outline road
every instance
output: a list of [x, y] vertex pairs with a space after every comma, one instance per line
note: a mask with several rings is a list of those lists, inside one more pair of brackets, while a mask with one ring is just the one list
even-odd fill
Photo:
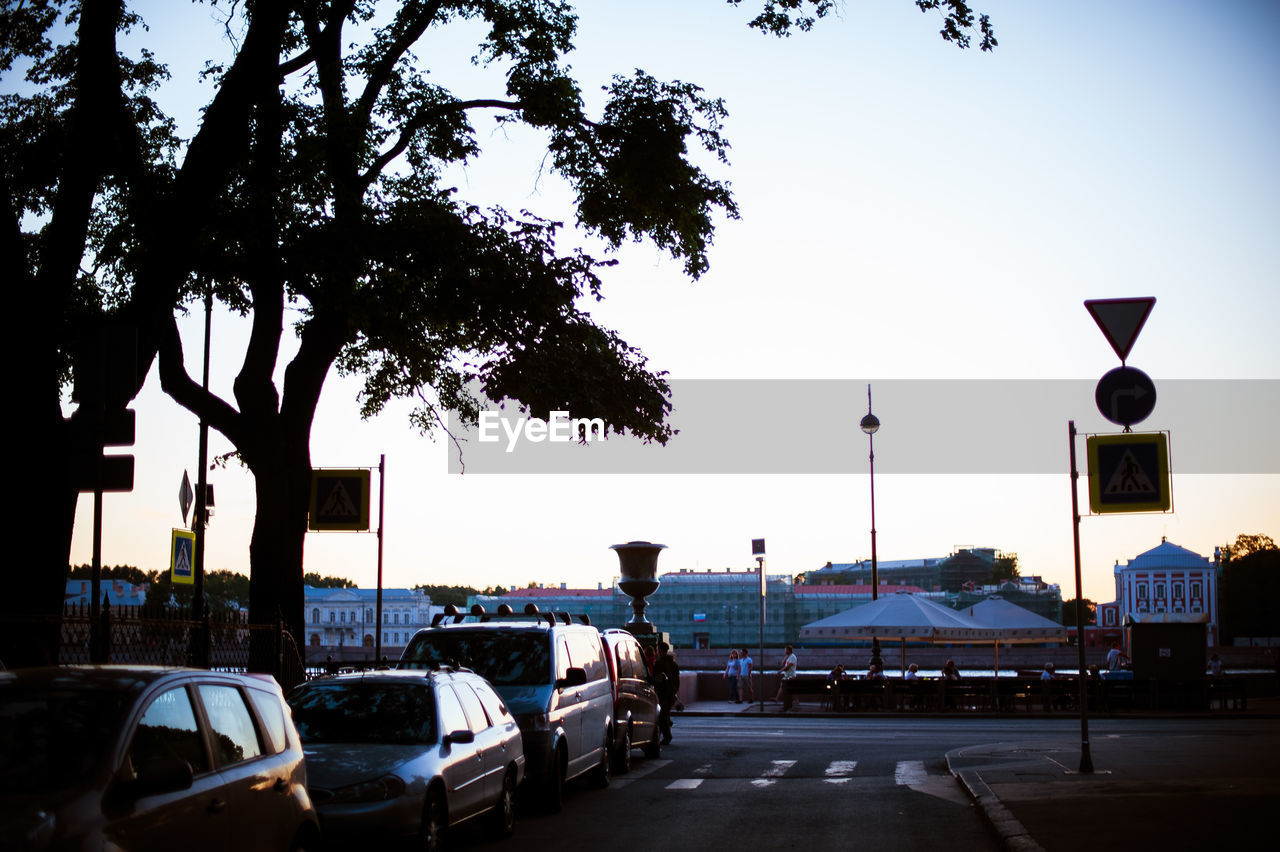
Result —
[[[1079, 722], [1073, 719], [823, 718], [734, 716], [680, 717], [673, 742], [656, 761], [636, 756], [632, 771], [603, 790], [572, 784], [561, 814], [522, 813], [510, 843], [529, 849], [631, 847], [642, 841], [645, 849], [755, 849], [996, 850], [1004, 848], [942, 759], [949, 752], [981, 754], [988, 743], [1039, 756], [1040, 767], [1011, 766], [988, 774], [1046, 849], [1082, 848], [1102, 837], [1127, 839], [1123, 849], [1190, 836], [1189, 827], [1244, 841], [1235, 848], [1252, 849], [1258, 820], [1266, 819], [1256, 800], [1274, 795], [1274, 784], [1241, 783], [1241, 779], [1272, 777], [1278, 726], [1274, 720], [1108, 719], [1090, 723], [1097, 775], [1078, 776]], [[452, 838], [455, 848], [501, 847], [477, 828], [462, 828]], [[977, 755], [969, 762], [979, 767], [988, 759]], [[1040, 745], [1056, 744], [1045, 758]], [[1138, 784], [1134, 769], [1147, 772]]]

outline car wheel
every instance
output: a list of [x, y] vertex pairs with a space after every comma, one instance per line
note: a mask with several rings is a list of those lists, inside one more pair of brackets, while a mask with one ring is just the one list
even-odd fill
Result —
[[435, 852], [442, 848], [442, 836], [447, 824], [447, 815], [445, 803], [442, 795], [439, 790], [433, 789], [428, 792], [427, 799], [423, 812], [419, 834], [420, 842], [418, 848], [426, 852]]
[[632, 740], [630, 726], [624, 726], [622, 741], [618, 746], [615, 756], [615, 762], [614, 771], [620, 775], [629, 772], [631, 767], [632, 755]]
[[498, 837], [506, 837], [512, 834], [515, 821], [515, 804], [516, 786], [514, 773], [510, 769], [504, 775], [500, 795], [491, 812], [491, 821], [492, 833]]
[[606, 729], [600, 761], [592, 772], [592, 779], [597, 787], [604, 788], [610, 785], [612, 778], [612, 771], [614, 756], [610, 747], [612, 739]]
[[546, 777], [542, 795], [543, 810], [549, 813], [557, 813], [562, 810], [564, 794], [566, 766], [566, 759], [562, 749], [557, 751], [552, 770]]
[[659, 757], [661, 753], [661, 743], [655, 730], [655, 738], [648, 744], [643, 747], [642, 751], [645, 757], [649, 759], [655, 759]]

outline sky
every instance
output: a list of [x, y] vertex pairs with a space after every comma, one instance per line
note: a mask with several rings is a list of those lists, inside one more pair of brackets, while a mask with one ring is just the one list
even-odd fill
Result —
[[[967, 545], [1018, 553], [1021, 570], [1074, 592], [1067, 419], [1086, 432], [1115, 431], [1096, 411], [1088, 387], [1120, 362], [1081, 303], [1088, 298], [1155, 297], [1157, 302], [1128, 360], [1164, 388], [1203, 394], [1204, 405], [1161, 403], [1139, 429], [1168, 430], [1172, 442], [1174, 512], [1083, 517], [1080, 527], [1084, 595], [1101, 603], [1115, 598], [1111, 567], [1168, 540], [1207, 556], [1242, 533], [1280, 536], [1280, 465], [1264, 424], [1280, 411], [1280, 157], [1280, 3], [1203, 1], [977, 2], [992, 18], [1000, 44], [994, 53], [957, 49], [937, 36], [941, 21], [905, 0], [847, 2], [812, 32], [777, 41], [746, 29], [747, 12], [713, 0], [579, 3], [580, 29], [571, 61], [590, 104], [611, 75], [641, 68], [658, 78], [693, 81], [728, 105], [729, 164], [703, 163], [715, 178], [731, 181], [742, 219], [719, 222], [708, 274], [691, 283], [679, 263], [644, 245], [624, 245], [591, 314], [649, 356], [651, 366], [695, 387], [747, 389], [702, 427], [750, 436], [722, 473], [655, 465], [662, 473], [450, 472], [449, 440], [416, 432], [401, 404], [366, 422], [358, 418], [357, 383], [330, 374], [310, 448], [316, 467], [376, 467], [385, 454], [384, 584], [609, 586], [619, 571], [610, 544], [641, 539], [666, 544], [659, 571], [751, 568], [751, 539], [767, 539], [769, 572], [793, 574], [871, 556], [867, 439], [858, 429], [870, 382], [877, 415], [875, 517], [880, 560], [944, 556]], [[197, 422], [161, 393], [154, 369], [138, 400], [135, 491], [104, 499], [103, 562], [167, 570], [170, 529], [182, 525], [177, 496], [184, 469], [196, 478]], [[461, 198], [573, 222], [566, 188], [543, 170], [538, 137], [476, 120], [483, 155], [454, 174]], [[209, 7], [153, 2], [139, 5], [153, 29], [144, 38], [174, 73], [160, 100], [189, 134], [210, 91], [194, 81], [202, 59], [227, 51]], [[207, 538], [207, 569], [247, 572], [254, 506], [251, 476], [233, 467], [211, 472], [217, 503]], [[1024, 439], [1056, 447], [1059, 470], [986, 471], [980, 458], [963, 474], [910, 464], [924, 445], [958, 434], [980, 436], [947, 451], [961, 454]], [[378, 568], [375, 534], [309, 533], [305, 569], [373, 586]], [[474, 42], [455, 29], [434, 35], [418, 54], [463, 97], [500, 95], [501, 80], [467, 63]], [[211, 385], [228, 398], [248, 329], [236, 316], [214, 313]], [[753, 456], [813, 449], [833, 453], [830, 470], [759, 473]], [[1049, 419], [1013, 391], [1059, 381], [1074, 389]], [[71, 561], [90, 561], [92, 499], [81, 499]], [[1256, 473], [1216, 472], [1212, 443], [1258, 459]], [[1011, 389], [962, 406], [945, 403], [975, 379]], [[203, 320], [195, 314], [181, 323], [189, 365], [198, 361]], [[822, 393], [788, 405], [786, 388], [821, 379]], [[1217, 390], [1251, 379], [1242, 404], [1222, 405]], [[1211, 461], [1179, 474], [1180, 451], [1205, 451]], [[214, 432], [211, 455], [232, 449]]]

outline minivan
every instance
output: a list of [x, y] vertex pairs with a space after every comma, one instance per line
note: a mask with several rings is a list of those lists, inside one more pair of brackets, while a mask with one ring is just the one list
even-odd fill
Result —
[[567, 614], [542, 613], [531, 616], [497, 617], [483, 614], [480, 621], [437, 623], [416, 633], [404, 650], [398, 667], [410, 669], [431, 669], [444, 665], [468, 668], [490, 681], [520, 725], [526, 762], [526, 784], [523, 792], [536, 794], [547, 811], [558, 811], [562, 805], [565, 783], [589, 774], [598, 786], [607, 786], [612, 779], [613, 690], [600, 631], [586, 623], [572, 623]]

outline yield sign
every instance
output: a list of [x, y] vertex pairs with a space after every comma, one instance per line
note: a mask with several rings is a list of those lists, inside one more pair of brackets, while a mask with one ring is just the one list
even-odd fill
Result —
[[1156, 301], [1154, 297], [1087, 300], [1083, 303], [1091, 314], [1123, 364], [1146, 321]]

